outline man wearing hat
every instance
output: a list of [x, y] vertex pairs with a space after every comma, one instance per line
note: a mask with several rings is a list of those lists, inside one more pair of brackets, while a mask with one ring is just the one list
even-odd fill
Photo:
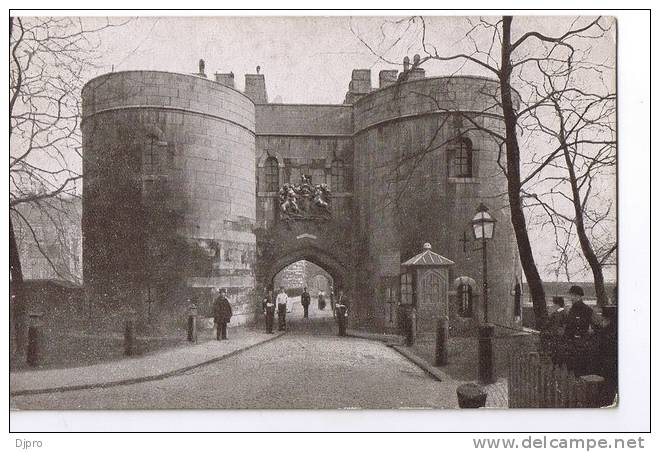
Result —
[[266, 322], [266, 334], [273, 334], [274, 315], [275, 309], [274, 295], [272, 290], [268, 290], [265, 295], [262, 301], [262, 308], [265, 316]]
[[229, 323], [232, 316], [232, 311], [230, 303], [226, 296], [226, 290], [222, 287], [219, 291], [219, 295], [216, 299], [213, 307], [214, 319], [216, 326], [216, 340], [227, 339], [227, 323]]
[[301, 295], [301, 302], [304, 312], [303, 318], [308, 318], [308, 311], [311, 299], [310, 294], [306, 291], [308, 290], [305, 286]]
[[586, 305], [583, 300], [584, 294], [582, 287], [574, 285], [569, 288], [569, 295], [572, 305], [569, 311], [566, 321], [565, 336], [568, 338], [585, 337], [589, 332], [590, 327], [593, 323], [593, 316], [594, 314], [592, 308]]

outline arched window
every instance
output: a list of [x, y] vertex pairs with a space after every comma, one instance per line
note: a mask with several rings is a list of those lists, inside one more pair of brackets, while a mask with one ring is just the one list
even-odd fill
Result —
[[331, 170], [331, 190], [334, 192], [342, 192], [346, 191], [346, 167], [343, 161], [339, 160], [332, 161]]
[[457, 295], [459, 306], [458, 312], [461, 317], [472, 317], [472, 287], [465, 283], [459, 285], [457, 291]]
[[473, 173], [472, 144], [470, 140], [466, 138], [463, 138], [456, 141], [455, 146], [449, 153], [449, 176], [459, 178], [469, 178], [473, 177]]
[[278, 191], [279, 187], [279, 169], [277, 159], [273, 157], [269, 157], [266, 161], [264, 167], [264, 191], [271, 192]]

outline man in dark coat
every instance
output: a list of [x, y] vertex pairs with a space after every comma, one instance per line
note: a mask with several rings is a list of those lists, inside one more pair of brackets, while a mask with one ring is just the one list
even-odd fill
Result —
[[227, 339], [227, 325], [230, 321], [232, 316], [232, 311], [230, 303], [226, 296], [226, 289], [220, 289], [220, 294], [215, 300], [213, 308], [214, 320], [216, 324], [216, 340]]
[[346, 336], [346, 326], [348, 314], [349, 305], [348, 298], [340, 288], [337, 298], [335, 306], [336, 314], [335, 312], [338, 328], [338, 336]]
[[304, 312], [304, 318], [308, 318], [308, 311], [311, 299], [306, 287], [304, 287], [303, 290], [301, 297], [301, 302]]
[[562, 341], [567, 319], [567, 312], [564, 307], [564, 297], [553, 297], [552, 301], [555, 309], [550, 316], [544, 328], [541, 332], [541, 349], [543, 353], [550, 355], [555, 363], [559, 362], [561, 353]]
[[275, 307], [274, 296], [272, 290], [269, 290], [265, 295], [262, 301], [262, 308], [265, 316], [266, 322], [266, 334], [273, 334], [273, 330]]
[[569, 294], [572, 304], [567, 316], [565, 332], [564, 333], [565, 352], [567, 367], [577, 376], [585, 375], [594, 371], [594, 355], [592, 335], [590, 334], [590, 330], [598, 326], [595, 320], [593, 309], [585, 304], [583, 300], [584, 292], [580, 286], [572, 286], [569, 290]]
[[569, 290], [569, 294], [572, 302], [572, 305], [567, 316], [566, 323], [565, 336], [568, 338], [585, 337], [589, 332], [590, 327], [594, 324], [594, 314], [593, 309], [585, 304], [583, 300], [584, 292], [580, 286], [573, 285]]
[[555, 309], [549, 317], [545, 329], [547, 332], [555, 336], [559, 336], [563, 335], [567, 320], [568, 315], [564, 307], [565, 306], [564, 297], [553, 297], [552, 301]]

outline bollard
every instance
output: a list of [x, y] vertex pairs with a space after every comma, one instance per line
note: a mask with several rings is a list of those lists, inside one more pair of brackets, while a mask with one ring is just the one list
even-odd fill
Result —
[[336, 317], [338, 325], [338, 336], [346, 336], [346, 315], [347, 307], [344, 305], [336, 305]]
[[438, 321], [436, 336], [435, 361], [435, 366], [442, 366], [448, 363], [449, 328], [449, 322], [447, 317], [441, 317]]
[[484, 384], [489, 384], [494, 382], [493, 344], [494, 326], [490, 324], [484, 324], [479, 327], [478, 361], [478, 373], [479, 381]]
[[197, 309], [196, 304], [193, 303], [188, 307], [189, 313], [187, 325], [187, 340], [193, 343], [197, 343]]
[[480, 408], [485, 406], [487, 397], [487, 393], [479, 386], [473, 383], [467, 383], [459, 386], [456, 390], [459, 408]]
[[585, 375], [580, 377], [580, 381], [584, 384], [584, 395], [583, 408], [597, 408], [602, 406], [602, 390], [604, 386], [605, 379], [598, 375]]
[[406, 346], [413, 346], [415, 342], [416, 324], [416, 312], [415, 308], [411, 306], [406, 311]]
[[135, 355], [137, 351], [136, 349], [135, 326], [135, 321], [132, 319], [127, 319], [125, 323], [124, 338], [124, 354], [127, 356], [131, 356]]
[[26, 361], [28, 365], [33, 367], [39, 365], [41, 356], [42, 336], [41, 319], [43, 314], [39, 313], [31, 313], [29, 316], [27, 347]]
[[188, 341], [193, 343], [197, 343], [197, 316], [192, 314], [188, 317], [187, 339]]

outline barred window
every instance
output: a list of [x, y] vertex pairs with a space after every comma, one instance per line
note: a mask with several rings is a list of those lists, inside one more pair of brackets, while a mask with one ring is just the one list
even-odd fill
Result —
[[457, 287], [458, 311], [460, 317], [472, 317], [472, 287], [466, 283], [462, 283]]
[[264, 191], [271, 192], [277, 191], [279, 187], [279, 169], [277, 159], [273, 157], [269, 157], [266, 161], [264, 167]]
[[331, 190], [334, 192], [342, 192], [346, 191], [346, 167], [343, 161], [339, 160], [332, 161], [331, 170]]
[[472, 163], [472, 142], [468, 139], [464, 138], [457, 141], [455, 148], [450, 151], [450, 172], [449, 170], [450, 177], [469, 178], [473, 176]]
[[406, 273], [401, 275], [400, 282], [400, 288], [401, 304], [413, 304], [413, 281], [412, 274]]

